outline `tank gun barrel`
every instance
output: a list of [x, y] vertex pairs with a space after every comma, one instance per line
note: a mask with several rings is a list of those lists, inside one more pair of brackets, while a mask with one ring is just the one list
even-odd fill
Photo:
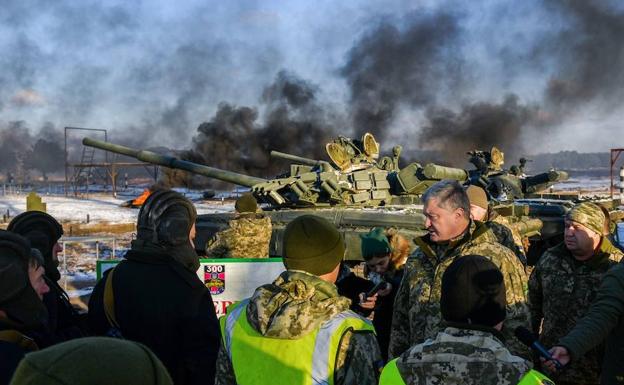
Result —
[[540, 234], [543, 227], [543, 222], [539, 219], [535, 218], [523, 217], [517, 221], [510, 224], [510, 226], [518, 232], [522, 236], [528, 237]]
[[325, 168], [328, 166], [331, 168], [329, 162], [321, 160], [317, 160], [286, 153], [278, 151], [272, 150], [269, 155], [273, 158], [277, 158], [287, 160], [301, 164], [311, 166], [317, 166], [319, 165]]
[[457, 180], [463, 182], [468, 179], [468, 172], [462, 169], [437, 165], [433, 163], [428, 163], [423, 169], [423, 173], [425, 177], [436, 180], [449, 179]]
[[131, 157], [144, 162], [158, 165], [174, 169], [178, 169], [231, 183], [242, 186], [250, 187], [267, 181], [264, 179], [224, 170], [182, 160], [172, 156], [163, 155], [150, 151], [136, 149], [120, 145], [85, 137], [82, 141], [83, 145]]
[[568, 173], [564, 171], [557, 171], [553, 170], [548, 172], [542, 173], [532, 176], [525, 178], [522, 183], [524, 191], [528, 193], [532, 193], [540, 191], [549, 188], [553, 184], [558, 182], [567, 180], [569, 177]]

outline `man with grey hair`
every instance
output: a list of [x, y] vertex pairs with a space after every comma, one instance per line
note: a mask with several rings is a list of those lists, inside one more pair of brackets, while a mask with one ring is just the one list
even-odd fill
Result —
[[457, 181], [443, 180], [430, 187], [423, 196], [425, 223], [428, 234], [414, 240], [417, 248], [407, 261], [405, 272], [395, 300], [389, 351], [389, 358], [397, 357], [411, 346], [422, 343], [427, 339], [435, 337], [442, 321], [440, 308], [441, 278], [447, 267], [456, 259], [466, 255], [474, 254], [484, 256], [493, 262], [502, 272], [505, 280], [507, 308], [507, 318], [503, 325], [502, 333], [507, 339], [509, 349], [513, 354], [529, 357], [528, 349], [514, 337], [514, 329], [519, 326], [529, 327], [529, 315], [526, 296], [527, 278], [522, 265], [512, 251], [498, 243], [495, 235], [483, 223], [470, 220], [470, 202], [464, 189]]

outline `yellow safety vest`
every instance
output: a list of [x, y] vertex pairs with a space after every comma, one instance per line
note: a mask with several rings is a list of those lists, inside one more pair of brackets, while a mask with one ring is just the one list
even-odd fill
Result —
[[[384, 368], [381, 375], [379, 385], [406, 385], [406, 384], [401, 376], [396, 363], [398, 358], [390, 361]], [[554, 385], [556, 384], [543, 374], [535, 370], [529, 370], [520, 380], [519, 385]]]
[[342, 336], [349, 330], [374, 332], [374, 328], [370, 322], [349, 310], [342, 312], [328, 320], [315, 330], [298, 339], [281, 339], [265, 337], [256, 331], [247, 320], [246, 310], [249, 299], [228, 307], [227, 315], [220, 319], [223, 343], [232, 364], [237, 384], [242, 385], [272, 385], [276, 384], [303, 385], [333, 385], [336, 358]]

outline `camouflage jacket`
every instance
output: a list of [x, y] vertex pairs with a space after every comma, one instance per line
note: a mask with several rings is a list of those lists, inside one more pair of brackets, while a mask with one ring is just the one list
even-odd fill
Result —
[[521, 237], [517, 230], [510, 226], [509, 221], [504, 217], [500, 215], [497, 215], [487, 221], [486, 224], [495, 235], [499, 243], [513, 251], [523, 264], [526, 266], [527, 260]]
[[482, 222], [472, 222], [467, 232], [458, 239], [446, 244], [437, 244], [430, 241], [428, 235], [415, 240], [417, 247], [406, 263], [405, 271], [395, 301], [389, 350], [389, 357], [397, 357], [411, 347], [435, 336], [439, 329], [441, 318], [440, 304], [442, 275], [455, 258], [465, 255], [473, 254], [485, 256], [500, 268], [505, 279], [507, 305], [507, 316], [503, 328], [503, 332], [513, 353], [528, 358], [529, 350], [517, 340], [512, 331], [519, 326], [529, 327], [529, 312], [526, 302], [526, 292], [527, 278], [521, 263], [512, 251], [496, 242], [494, 234]]
[[[351, 301], [344, 297], [339, 296], [335, 286], [315, 276], [300, 271], [288, 270], [281, 274], [273, 283], [259, 287], [251, 298], [247, 308], [248, 321], [258, 332], [267, 337], [287, 340], [297, 338], [313, 331], [326, 321], [349, 308]], [[336, 369], [334, 375], [334, 385], [374, 385], [378, 384], [379, 370], [383, 364], [380, 351], [374, 334], [370, 332], [357, 332], [349, 330], [342, 338], [336, 360]], [[229, 357], [222, 345], [217, 361], [216, 385], [235, 385], [236, 381]]]
[[529, 362], [520, 357], [512, 355], [502, 342], [503, 338], [496, 330], [487, 328], [481, 330], [467, 329], [462, 327], [448, 327], [438, 333], [434, 338], [411, 348], [400, 356], [397, 361], [398, 370], [406, 384], [423, 385], [451, 384], [462, 385], [517, 385], [520, 379], [532, 366]]
[[[608, 239], [604, 238], [597, 253], [589, 261], [583, 262], [577, 261], [568, 250], [564, 243], [547, 250], [538, 261], [530, 277], [529, 284], [529, 304], [531, 312], [531, 322], [533, 330], [537, 335], [541, 328], [540, 340], [544, 346], [552, 346], [571, 331], [579, 319], [585, 315], [595, 297], [603, 277], [607, 270], [621, 260], [623, 255]], [[557, 383], [561, 382], [591, 384], [598, 384], [600, 375], [600, 362], [602, 355], [602, 346], [587, 352], [582, 358], [577, 359], [558, 374], [554, 374], [551, 378]]]
[[206, 249], [206, 255], [210, 258], [267, 258], [269, 255], [269, 246], [271, 238], [272, 227], [270, 218], [257, 214], [250, 215], [241, 215], [229, 221], [229, 227], [217, 233], [212, 239], [207, 242]]

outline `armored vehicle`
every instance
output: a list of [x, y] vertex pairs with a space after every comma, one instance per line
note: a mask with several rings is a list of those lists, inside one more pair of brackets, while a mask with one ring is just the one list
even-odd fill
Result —
[[[398, 228], [400, 233], [408, 237], [415, 237], [425, 233], [421, 201], [421, 196], [428, 187], [441, 179], [454, 179], [466, 184], [481, 185], [498, 203], [493, 209], [508, 218], [521, 234], [531, 238], [540, 250], [563, 233], [563, 215], [573, 205], [572, 201], [556, 199], [545, 200], [532, 194], [548, 188], [558, 181], [567, 179], [567, 173], [553, 170], [530, 177], [516, 176], [502, 169], [502, 152], [495, 148], [490, 151], [474, 151], [469, 153], [474, 170], [447, 167], [431, 163], [425, 164], [413, 163], [401, 168], [399, 162], [402, 147], [394, 146], [391, 156], [379, 157], [380, 147], [373, 136], [367, 133], [359, 140], [339, 137], [325, 146], [330, 161], [311, 159], [275, 151], [270, 152], [272, 157], [292, 161], [289, 172], [275, 178], [266, 179], [215, 168], [148, 151], [139, 150], [84, 137], [84, 145], [128, 156], [145, 162], [182, 170], [242, 186], [248, 187], [271, 219], [273, 226], [270, 255], [281, 256], [282, 231], [286, 224], [299, 215], [308, 214], [323, 216], [338, 226], [344, 234], [347, 245], [346, 259], [360, 260], [359, 235], [377, 226]], [[206, 241], [216, 232], [225, 227], [234, 214], [209, 214], [198, 217], [196, 246], [201, 250]]]

